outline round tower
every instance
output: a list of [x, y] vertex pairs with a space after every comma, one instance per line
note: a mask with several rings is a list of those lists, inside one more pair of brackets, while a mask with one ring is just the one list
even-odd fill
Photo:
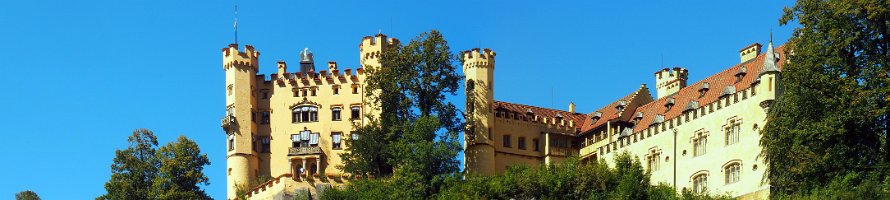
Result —
[[227, 48], [222, 48], [223, 63], [226, 79], [226, 112], [222, 119], [222, 127], [225, 132], [227, 159], [227, 200], [236, 198], [237, 185], [247, 185], [256, 179], [258, 166], [257, 158], [253, 151], [252, 144], [257, 127], [251, 119], [252, 111], [256, 106], [256, 100], [252, 94], [256, 87], [256, 74], [258, 70], [258, 62], [259, 52], [249, 45], [245, 46], [245, 51], [239, 51], [237, 44], [232, 44]]
[[359, 46], [360, 50], [360, 62], [363, 68], [369, 69], [382, 66], [379, 60], [380, 57], [387, 48], [391, 46], [397, 46], [401, 43], [398, 39], [394, 38], [387, 38], [387, 36], [383, 34], [378, 34], [374, 36], [367, 36], [363, 37], [362, 41]]
[[495, 151], [492, 140], [492, 131], [494, 123], [493, 74], [494, 70], [495, 52], [489, 49], [481, 50], [475, 47], [474, 49], [463, 52], [463, 69], [465, 76], [465, 84], [467, 100], [467, 114], [468, 128], [465, 134], [465, 167], [467, 174], [486, 175], [495, 175]]

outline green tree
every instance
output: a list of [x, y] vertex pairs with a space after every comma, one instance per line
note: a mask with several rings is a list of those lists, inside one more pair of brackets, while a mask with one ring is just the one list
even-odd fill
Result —
[[867, 171], [885, 171], [890, 155], [888, 139], [888, 105], [890, 61], [890, 4], [880, 0], [838, 1], [799, 0], [793, 7], [786, 8], [779, 22], [784, 25], [796, 20], [801, 26], [795, 30], [785, 49], [788, 62], [784, 65], [781, 79], [784, 85], [784, 93], [771, 108], [768, 117], [769, 122], [765, 126], [761, 143], [764, 147], [764, 154], [769, 164], [767, 177], [777, 194], [809, 190], [849, 173]]
[[201, 184], [208, 185], [209, 181], [202, 171], [204, 166], [210, 164], [207, 154], [201, 154], [197, 144], [181, 135], [176, 141], [169, 143], [158, 149], [157, 139], [151, 130], [137, 129], [132, 135], [128, 137], [129, 145], [126, 149], [116, 151], [116, 155], [113, 161], [111, 178], [105, 185], [107, 194], [102, 195], [96, 199], [211, 199], [198, 185]]
[[20, 192], [15, 195], [16, 200], [38, 200], [42, 199], [37, 195], [37, 193], [30, 190], [26, 190]]
[[144, 200], [151, 199], [152, 179], [156, 176], [158, 169], [155, 154], [158, 143], [156, 137], [153, 132], [146, 129], [137, 129], [128, 137], [129, 145], [126, 149], [120, 150], [116, 150], [111, 169], [112, 174], [110, 180], [105, 185], [106, 193], [96, 199], [121, 199]]
[[461, 147], [457, 138], [463, 127], [462, 120], [456, 107], [444, 98], [448, 95], [455, 96], [462, 76], [456, 72], [455, 62], [456, 58], [451, 52], [446, 41], [440, 32], [434, 30], [428, 33], [422, 33], [406, 45], [399, 44], [385, 49], [381, 58], [382, 67], [369, 67], [366, 89], [371, 92], [367, 93], [373, 107], [381, 111], [379, 117], [371, 118], [370, 123], [357, 128], [358, 140], [347, 138], [347, 151], [341, 155], [344, 161], [343, 170], [356, 174], [366, 174], [380, 177], [395, 176], [391, 183], [403, 188], [394, 192], [410, 197], [424, 197], [435, 193], [447, 177], [456, 175], [459, 169], [459, 162], [455, 158]]
[[209, 165], [210, 162], [206, 154], [201, 154], [198, 145], [184, 136], [179, 136], [177, 140], [161, 147], [157, 152], [156, 156], [160, 165], [157, 175], [153, 180], [153, 191], [158, 199], [211, 199], [198, 185], [209, 185], [209, 178], [202, 172], [205, 165]]

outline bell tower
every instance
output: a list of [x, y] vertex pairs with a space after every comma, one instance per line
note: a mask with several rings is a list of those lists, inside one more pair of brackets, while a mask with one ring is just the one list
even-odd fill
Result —
[[221, 126], [225, 132], [227, 159], [227, 199], [236, 199], [237, 186], [248, 184], [256, 179], [258, 166], [257, 158], [252, 148], [254, 135], [257, 130], [257, 125], [252, 120], [252, 113], [257, 104], [253, 94], [256, 87], [256, 74], [258, 70], [258, 58], [260, 53], [249, 45], [244, 46], [245, 51], [239, 51], [237, 44], [232, 44], [222, 49], [224, 70], [226, 79], [225, 93], [226, 97], [226, 112], [222, 119]]
[[462, 53], [463, 65], [463, 69], [465, 76], [465, 85], [467, 100], [466, 108], [468, 125], [465, 135], [465, 169], [467, 174], [486, 175], [495, 175], [495, 151], [492, 139], [492, 130], [494, 123], [493, 77], [495, 57], [496, 53], [489, 49], [482, 50], [476, 48]]

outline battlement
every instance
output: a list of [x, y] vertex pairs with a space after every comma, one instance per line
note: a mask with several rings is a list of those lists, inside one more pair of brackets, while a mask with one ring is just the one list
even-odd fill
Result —
[[223, 60], [223, 66], [225, 70], [231, 67], [238, 66], [247, 66], [254, 70], [254, 71], [258, 70], [258, 60], [261, 52], [255, 50], [253, 46], [249, 45], [245, 45], [245, 51], [239, 51], [239, 48], [237, 44], [231, 44], [226, 48], [222, 48]]
[[367, 47], [376, 46], [380, 44], [385, 44], [388, 46], [401, 44], [399, 40], [395, 38], [388, 38], [386, 35], [382, 34], [378, 34], [374, 36], [364, 36], [360, 45], [360, 50], [364, 50], [364, 47]]
[[463, 51], [462, 56], [464, 60], [464, 68], [473, 67], [494, 67], [494, 63], [496, 54], [496, 52], [490, 49], [486, 48], [481, 50], [481, 52], [479, 48], [474, 48], [467, 51]]
[[665, 68], [655, 73], [656, 83], [657, 97], [660, 98], [674, 93], [678, 91], [682, 88], [686, 86], [687, 81], [688, 77], [688, 70], [684, 68], [678, 67], [671, 68]]

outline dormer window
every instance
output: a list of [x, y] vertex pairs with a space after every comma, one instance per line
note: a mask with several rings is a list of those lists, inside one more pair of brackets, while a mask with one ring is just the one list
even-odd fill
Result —
[[704, 82], [699, 90], [700, 95], [699, 98], [700, 98], [704, 97], [706, 93], [709, 89], [709, 83], [705, 82], [705, 84]]
[[668, 110], [669, 111], [675, 103], [675, 99], [672, 97], [670, 97], [670, 99], [669, 97], [665, 103], [666, 110]]
[[597, 111], [593, 113], [592, 113], [590, 117], [594, 122], [599, 120], [602, 116], [602, 112]]
[[616, 106], [615, 106], [618, 111], [619, 109], [619, 111], [626, 107], [627, 103], [627, 101], [625, 100], [621, 100], [619, 101], [618, 102]]
[[736, 89], [735, 86], [731, 85], [730, 85], [726, 87], [725, 87], [721, 96], [722, 97], [735, 94], [736, 93]]
[[743, 77], [744, 77], [747, 72], [746, 67], [742, 65], [738, 71], [735, 76], [737, 77], [736, 82], [736, 83], [740, 82]]
[[634, 115], [633, 119], [635, 124], [636, 123], [640, 121], [638, 120], [641, 120], [643, 117], [643, 112], [638, 112]]

